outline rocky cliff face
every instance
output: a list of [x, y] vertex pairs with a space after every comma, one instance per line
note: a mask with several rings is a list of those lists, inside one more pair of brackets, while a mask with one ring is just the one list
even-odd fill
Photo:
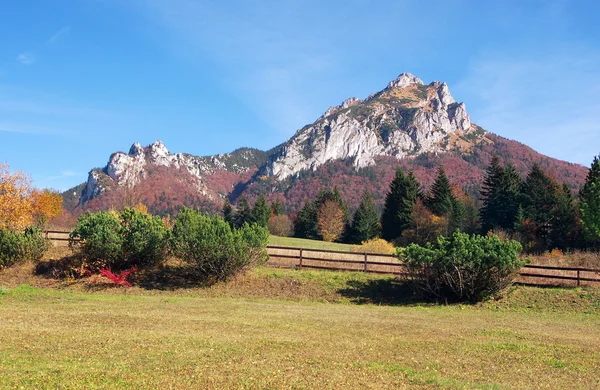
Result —
[[396, 79], [390, 82], [386, 88], [362, 101], [356, 98], [347, 99], [340, 106], [332, 107], [314, 123], [301, 129], [287, 142], [279, 147], [265, 170], [266, 173], [282, 179], [295, 175], [304, 170], [315, 170], [320, 166], [330, 161], [341, 159], [352, 159], [355, 167], [359, 168], [374, 164], [376, 156], [391, 156], [399, 158], [430, 152], [443, 152], [455, 147], [457, 138], [471, 142], [482, 137], [484, 132], [471, 123], [464, 104], [455, 102], [445, 83], [436, 82], [426, 85], [414, 75], [403, 73]]
[[171, 169], [185, 169], [193, 180], [188, 185], [196, 187], [198, 193], [210, 199], [216, 194], [208, 187], [204, 179], [207, 175], [211, 175], [220, 170], [241, 174], [255, 168], [257, 163], [262, 164], [266, 159], [264, 152], [252, 149], [239, 149], [231, 153], [205, 157], [200, 157], [181, 153], [173, 154], [169, 152], [163, 142], [159, 140], [145, 148], [136, 142], [131, 147], [128, 153], [118, 152], [112, 154], [106, 166], [102, 169], [92, 170], [89, 174], [87, 183], [83, 190], [79, 203], [82, 204], [100, 195], [111, 187], [127, 185], [133, 186], [146, 179], [150, 167], [165, 167]]

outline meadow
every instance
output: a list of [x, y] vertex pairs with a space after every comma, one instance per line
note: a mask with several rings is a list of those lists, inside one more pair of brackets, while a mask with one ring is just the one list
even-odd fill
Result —
[[359, 273], [256, 268], [227, 282], [208, 287], [196, 286], [167, 289], [145, 288], [116, 288], [92, 280], [58, 281], [33, 274], [33, 264], [25, 263], [0, 272], [0, 388], [290, 388], [594, 388], [600, 386], [600, 291], [596, 289], [559, 289], [513, 286], [503, 298], [472, 305], [447, 305], [421, 302], [401, 281], [389, 276]]

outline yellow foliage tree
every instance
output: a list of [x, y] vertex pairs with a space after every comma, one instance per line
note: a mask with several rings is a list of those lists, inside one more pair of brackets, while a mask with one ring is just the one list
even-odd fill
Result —
[[22, 172], [11, 173], [8, 164], [0, 164], [0, 228], [7, 228], [17, 230], [21, 230], [33, 223], [33, 204], [31, 184], [30, 178]]
[[332, 242], [338, 239], [342, 235], [345, 226], [344, 215], [343, 211], [337, 202], [333, 200], [328, 200], [323, 203], [318, 212], [318, 229], [320, 234], [324, 241], [328, 242]]
[[11, 174], [8, 164], [0, 164], [0, 228], [6, 228], [19, 231], [36, 222], [44, 222], [59, 215], [62, 211], [62, 196], [53, 190], [40, 190], [32, 189], [31, 180], [28, 175], [20, 171]]

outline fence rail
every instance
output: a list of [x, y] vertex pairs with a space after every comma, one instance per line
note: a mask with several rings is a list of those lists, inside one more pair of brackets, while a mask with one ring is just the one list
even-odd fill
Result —
[[[401, 275], [405, 273], [405, 265], [394, 256], [377, 253], [367, 253], [317, 249], [300, 248], [277, 246], [268, 246], [267, 248], [270, 258], [266, 265], [288, 268], [362, 272], [384, 274]], [[529, 264], [522, 268], [516, 282], [527, 285], [544, 286], [560, 285], [575, 286], [600, 286], [600, 269], [595, 269], [579, 267], [566, 267]], [[69, 241], [69, 231], [47, 230], [44, 235], [47, 239], [59, 245], [63, 245]]]

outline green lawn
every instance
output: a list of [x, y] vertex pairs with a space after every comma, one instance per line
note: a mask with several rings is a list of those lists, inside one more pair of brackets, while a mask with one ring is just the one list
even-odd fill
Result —
[[0, 289], [0, 388], [257, 388], [598, 388], [600, 384], [600, 296], [599, 290], [565, 289], [513, 288], [506, 298], [477, 305], [438, 305], [419, 303], [393, 278], [366, 274], [284, 270], [259, 268], [229, 283], [207, 288], [192, 288], [169, 291], [105, 288], [95, 289], [85, 284], [61, 285], [56, 288], [36, 288], [25, 286]]
[[355, 246], [350, 244], [334, 243], [326, 242], [318, 240], [302, 239], [300, 238], [288, 237], [270, 236], [269, 241], [269, 245], [313, 249], [337, 250], [340, 251], [351, 251]]

